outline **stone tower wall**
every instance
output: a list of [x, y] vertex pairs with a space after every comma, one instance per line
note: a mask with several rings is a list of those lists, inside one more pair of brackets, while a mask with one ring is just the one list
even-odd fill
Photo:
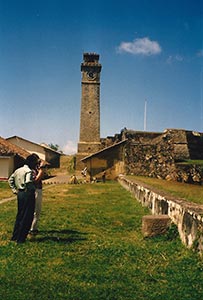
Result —
[[76, 165], [77, 169], [82, 168], [83, 164], [79, 161], [83, 158], [94, 153], [101, 149], [100, 132], [100, 79], [101, 65], [99, 62], [99, 55], [95, 53], [83, 53], [83, 61], [81, 65], [82, 78], [81, 87], [81, 101], [80, 124], [80, 134], [78, 146], [78, 150], [76, 160], [77, 161]]
[[80, 142], [100, 142], [100, 83], [96, 83], [82, 82], [82, 90], [81, 111], [80, 133]]

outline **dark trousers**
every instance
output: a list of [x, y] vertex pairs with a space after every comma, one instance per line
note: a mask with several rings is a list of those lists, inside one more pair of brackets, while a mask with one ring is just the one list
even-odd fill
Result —
[[25, 190], [27, 191], [19, 191], [17, 197], [18, 205], [16, 219], [14, 227], [13, 234], [11, 240], [14, 240], [18, 242], [16, 243], [20, 243], [25, 242], [27, 236], [29, 232], [32, 222], [34, 214], [35, 202], [35, 191]]

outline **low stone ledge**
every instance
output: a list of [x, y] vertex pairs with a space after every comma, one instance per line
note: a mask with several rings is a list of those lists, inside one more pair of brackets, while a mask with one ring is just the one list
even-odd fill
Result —
[[166, 233], [171, 223], [171, 220], [169, 216], [167, 215], [147, 215], [142, 217], [142, 233], [144, 237], [151, 237], [164, 234]]
[[134, 180], [130, 180], [123, 175], [118, 176], [118, 182], [127, 190], [131, 192], [134, 197], [144, 206], [150, 209], [153, 215], [161, 215], [165, 214], [169, 216], [172, 222], [177, 226], [181, 241], [189, 248], [193, 247], [199, 252], [203, 253], [203, 205], [199, 205], [195, 203], [189, 202], [183, 199], [175, 197], [151, 187], [139, 181]]

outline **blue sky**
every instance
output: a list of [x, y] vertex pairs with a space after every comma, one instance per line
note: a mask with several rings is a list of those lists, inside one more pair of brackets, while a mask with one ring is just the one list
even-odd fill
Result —
[[70, 154], [76, 152], [79, 135], [80, 103], [81, 99], [81, 75], [80, 68], [83, 58], [83, 52], [95, 52], [99, 54], [102, 66], [100, 103], [101, 107], [101, 138], [120, 132], [124, 127], [136, 130], [144, 130], [144, 114], [145, 100], [147, 104], [146, 123], [146, 130], [162, 132], [167, 128], [180, 128], [203, 132], [203, 0], [173, 0], [169, 1], [157, 0], [127, 0], [123, 1], [111, 0], [86, 1], [82, 0], [69, 1], [61, 0], [0, 0], [0, 135], [4, 138], [17, 135], [37, 143], [41, 142], [58, 144], [64, 152]]

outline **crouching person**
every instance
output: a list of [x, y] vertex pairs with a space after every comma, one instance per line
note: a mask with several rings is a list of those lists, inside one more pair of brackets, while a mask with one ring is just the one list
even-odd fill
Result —
[[11, 240], [15, 241], [19, 244], [20, 243], [24, 243], [26, 239], [30, 229], [32, 222], [34, 214], [35, 204], [35, 190], [34, 177], [33, 170], [37, 167], [39, 157], [37, 158], [36, 154], [31, 154], [26, 158], [25, 163], [23, 167], [17, 169], [10, 177], [8, 181], [13, 193], [17, 195], [17, 213], [15, 223]]

